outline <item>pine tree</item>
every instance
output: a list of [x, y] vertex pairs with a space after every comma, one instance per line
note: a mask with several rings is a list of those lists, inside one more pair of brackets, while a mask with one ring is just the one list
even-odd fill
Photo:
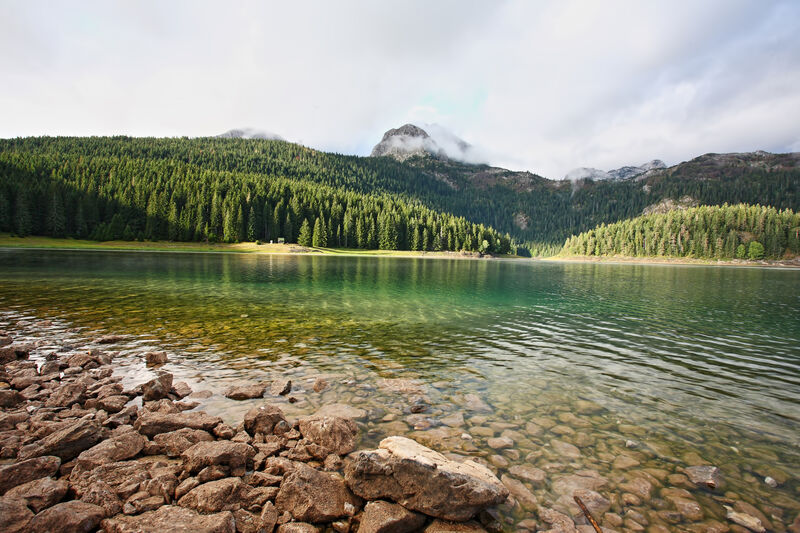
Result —
[[327, 247], [328, 245], [327, 232], [325, 226], [321, 221], [319, 217], [317, 217], [314, 225], [312, 242], [314, 247]]
[[252, 205], [251, 205], [248, 212], [247, 223], [247, 231], [246, 240], [250, 242], [256, 241], [256, 223], [255, 212]]
[[297, 242], [299, 245], [308, 247], [312, 245], [312, 238], [311, 229], [307, 219], [303, 219], [303, 222], [301, 226], [300, 231]]

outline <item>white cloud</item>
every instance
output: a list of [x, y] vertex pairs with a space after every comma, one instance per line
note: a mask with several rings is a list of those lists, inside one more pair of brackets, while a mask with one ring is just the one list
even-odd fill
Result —
[[707, 152], [798, 149], [800, 115], [800, 3], [792, 1], [720, 0], [693, 3], [620, 1], [602, 2], [463, 1], [355, 2], [157, 2], [115, 3], [88, 1], [63, 4], [32, 0], [24, 2], [0, 2], [0, 69], [5, 77], [0, 89], [0, 136], [50, 134], [213, 135], [247, 124], [317, 148], [366, 155], [386, 130], [407, 123], [439, 123], [482, 150], [479, 159], [556, 178], [579, 166], [609, 169], [660, 157], [670, 164]]

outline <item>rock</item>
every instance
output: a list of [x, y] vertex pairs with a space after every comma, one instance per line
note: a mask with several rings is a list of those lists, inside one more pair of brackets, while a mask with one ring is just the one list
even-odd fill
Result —
[[605, 513], [610, 510], [611, 502], [598, 492], [586, 489], [578, 489], [571, 495], [563, 495], [557, 500], [557, 504], [567, 510], [570, 515], [575, 516], [581, 515], [582, 511], [573, 498], [577, 496], [589, 510], [592, 515], [596, 517], [601, 516]]
[[156, 510], [146, 512], [136, 516], [126, 516], [120, 515], [102, 521], [101, 526], [106, 533], [164, 533], [170, 531], [188, 533], [236, 533], [236, 528], [233, 514], [229, 512], [221, 512], [213, 514], [202, 515], [190, 509], [177, 506], [164, 506]]
[[93, 504], [102, 507], [107, 518], [118, 514], [122, 512], [123, 505], [121, 500], [108, 484], [102, 481], [95, 481], [82, 496], [80, 500], [84, 502]]
[[507, 475], [503, 475], [501, 478], [503, 485], [507, 488], [510, 493], [519, 503], [522, 507], [528, 510], [535, 510], [538, 506], [537, 500], [534, 494], [521, 482]]
[[128, 431], [112, 438], [103, 441], [91, 448], [82, 452], [76, 460], [74, 469], [78, 470], [89, 471], [103, 464], [120, 461], [134, 457], [141, 451], [145, 444], [146, 438], [134, 431]]
[[14, 407], [25, 400], [23, 396], [17, 391], [12, 389], [4, 389], [0, 391], [0, 407], [7, 408]]
[[55, 475], [58, 471], [61, 464], [60, 458], [53, 456], [44, 456], [21, 461], [14, 463], [0, 466], [0, 495], [4, 494], [14, 487], [45, 477], [49, 477]]
[[509, 468], [509, 473], [514, 476], [530, 483], [535, 486], [539, 486], [543, 485], [546, 479], [546, 474], [543, 470], [527, 465], [515, 465]]
[[209, 442], [214, 440], [211, 434], [204, 430], [187, 428], [183, 428], [178, 430], [165, 433], [156, 434], [153, 438], [153, 442], [169, 457], [178, 457], [185, 451], [198, 442]]
[[270, 386], [270, 394], [275, 396], [280, 395], [286, 395], [291, 391], [292, 385], [292, 381], [283, 377], [278, 379], [274, 380]]
[[268, 404], [251, 409], [245, 414], [244, 421], [244, 428], [247, 433], [254, 436], [259, 433], [271, 435], [276, 424], [280, 422], [286, 422], [283, 412], [276, 406]]
[[274, 505], [270, 500], [263, 505], [260, 517], [260, 523], [261, 529], [267, 533], [271, 533], [277, 524], [278, 518], [278, 513]]
[[27, 526], [34, 515], [27, 506], [25, 501], [17, 498], [0, 497], [0, 531], [7, 533], [20, 533], [28, 531]]
[[573, 520], [568, 516], [549, 508], [539, 508], [538, 513], [539, 517], [552, 528], [548, 530], [555, 533], [577, 533]]
[[95, 468], [91, 472], [75, 471], [70, 474], [71, 489], [79, 499], [99, 482], [106, 483], [123, 501], [139, 490], [140, 486], [151, 478], [152, 462], [141, 460], [129, 460], [104, 464]]
[[691, 466], [685, 468], [684, 471], [692, 483], [699, 486], [706, 487], [712, 490], [721, 485], [722, 481], [722, 476], [720, 470], [714, 466]]
[[436, 519], [424, 529], [424, 533], [486, 533], [486, 530], [474, 521], [458, 523]]
[[552, 447], [557, 454], [566, 458], [573, 459], [580, 457], [581, 453], [579, 449], [575, 446], [566, 442], [556, 439], [552, 439], [550, 443]]
[[768, 486], [772, 488], [777, 488], [779, 484], [778, 483], [775, 479], [769, 476], [765, 476], [764, 483]]
[[343, 418], [360, 419], [366, 417], [367, 412], [363, 409], [340, 403], [336, 403], [332, 404], [327, 404], [322, 406], [315, 414], [315, 416], [334, 416]]
[[212, 513], [222, 511], [233, 511], [249, 507], [253, 488], [245, 484], [237, 477], [229, 477], [202, 484], [191, 490], [177, 501], [179, 506], [190, 508], [201, 513]]
[[98, 338], [93, 341], [97, 344], [109, 344], [116, 343], [122, 341], [125, 337], [121, 335], [113, 335], [105, 335]]
[[222, 423], [213, 428], [213, 433], [217, 438], [228, 440], [232, 438], [236, 435], [236, 431], [227, 424]]
[[493, 449], [498, 450], [508, 448], [513, 448], [514, 444], [513, 440], [507, 437], [497, 437], [495, 438], [489, 438], [487, 441], [487, 445]]
[[774, 526], [764, 513], [759, 509], [751, 504], [740, 500], [735, 502], [733, 507], [735, 511], [747, 514], [759, 519], [764, 527], [769, 530], [773, 530]]
[[279, 533], [319, 533], [319, 529], [311, 524], [302, 522], [289, 522], [280, 525], [276, 531]]
[[446, 425], [450, 427], [460, 427], [464, 426], [465, 421], [462, 413], [456, 412], [441, 419], [442, 424]]
[[262, 398], [267, 387], [267, 385], [255, 383], [253, 384], [231, 387], [224, 394], [227, 398], [235, 400], [244, 400], [258, 398]]
[[71, 533], [85, 533], [94, 530], [104, 518], [104, 511], [102, 507], [77, 500], [60, 503], [35, 515], [28, 525], [30, 531], [41, 531]]
[[123, 506], [123, 513], [127, 515], [132, 515], [154, 510], [162, 506], [165, 502], [163, 496], [159, 495], [155, 496], [151, 496], [147, 491], [139, 491], [128, 498], [128, 499]]
[[133, 427], [142, 434], [152, 438], [157, 434], [175, 431], [183, 428], [198, 429], [209, 431], [222, 422], [221, 418], [211, 416], [202, 411], [173, 414], [159, 413], [145, 411], [141, 412]]
[[35, 444], [23, 447], [20, 451], [19, 458], [24, 459], [40, 456], [58, 456], [65, 462], [75, 458], [83, 451], [90, 448], [102, 438], [101, 426], [95, 421], [84, 418], [49, 435]]
[[169, 373], [163, 373], [156, 378], [147, 382], [142, 385], [143, 397], [144, 401], [149, 401], [158, 400], [167, 397], [172, 388], [173, 376]]
[[184, 470], [191, 474], [199, 471], [208, 466], [224, 466], [230, 468], [232, 475], [244, 475], [248, 462], [251, 462], [256, 452], [253, 447], [245, 443], [228, 441], [201, 441], [191, 446], [181, 454]]
[[756, 533], [765, 533], [766, 530], [761, 521], [757, 518], [748, 514], [735, 511], [735, 510], [728, 506], [725, 506], [727, 519]]
[[323, 378], [317, 378], [314, 383], [312, 387], [314, 391], [318, 393], [323, 391], [328, 386], [328, 382]]
[[294, 470], [283, 479], [275, 503], [278, 512], [288, 511], [296, 520], [312, 522], [330, 522], [338, 518], [355, 514], [356, 507], [361, 503], [353, 495], [342, 480], [334, 475], [316, 470], [302, 463], [297, 463]]
[[144, 354], [146, 365], [150, 366], [167, 364], [168, 358], [166, 351], [156, 351], [154, 352], [148, 352]]
[[483, 508], [501, 503], [507, 498], [509, 492], [488, 468], [471, 461], [461, 463], [449, 460], [442, 455], [406, 437], [390, 437], [381, 441], [378, 449], [351, 453], [345, 471], [347, 483], [356, 495], [366, 499], [390, 499], [408, 508], [439, 518], [460, 521], [468, 520]]
[[581, 471], [574, 474], [559, 477], [554, 480], [551, 487], [553, 492], [557, 494], [572, 497], [575, 491], [583, 489], [596, 491], [608, 485], [608, 479], [601, 476], [596, 472], [592, 471]]
[[82, 403], [85, 399], [85, 395], [87, 388], [85, 384], [78, 382], [72, 382], [61, 385], [53, 392], [45, 403], [45, 407], [70, 407], [76, 403]]
[[399, 505], [384, 501], [373, 501], [367, 503], [362, 514], [358, 533], [407, 533], [417, 530], [425, 523], [426, 519], [424, 515], [410, 511]]
[[121, 395], [110, 395], [97, 400], [97, 406], [109, 413], [117, 413], [123, 410], [129, 399], [127, 396]]
[[698, 521], [702, 520], [704, 515], [701, 507], [696, 501], [690, 498], [674, 496], [667, 499], [672, 502], [678, 512], [685, 518], [690, 521]]
[[328, 451], [323, 457], [329, 454], [346, 455], [355, 449], [356, 438], [358, 434], [358, 429], [356, 425], [351, 419], [327, 416], [315, 416], [306, 417], [299, 419], [299, 429], [304, 439], [320, 446]]
[[5, 497], [21, 499], [26, 502], [27, 506], [37, 513], [61, 501], [65, 495], [69, 487], [67, 480], [56, 480], [50, 477], [44, 477], [17, 486], [6, 492]]
[[464, 397], [463, 407], [472, 411], [489, 412], [493, 409], [489, 405], [484, 402], [481, 398], [474, 394], [466, 394]]
[[633, 458], [629, 456], [625, 455], [620, 455], [613, 461], [612, 468], [616, 470], [620, 470], [632, 468], [640, 465], [640, 462]]
[[149, 412], [155, 412], [165, 414], [176, 414], [181, 412], [177, 405], [171, 399], [165, 398], [160, 399], [161, 400], [143, 402], [143, 409]]
[[192, 394], [192, 390], [189, 385], [185, 382], [178, 382], [173, 385], [171, 392], [176, 395], [180, 400]]

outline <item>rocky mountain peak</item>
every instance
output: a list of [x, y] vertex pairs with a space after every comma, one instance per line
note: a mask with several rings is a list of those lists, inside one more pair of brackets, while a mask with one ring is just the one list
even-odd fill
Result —
[[474, 164], [485, 163], [485, 158], [471, 145], [441, 126], [434, 124], [425, 125], [425, 129], [413, 124], [406, 124], [398, 128], [388, 130], [383, 136], [382, 140], [372, 149], [371, 157], [390, 156], [402, 162], [414, 156], [430, 156], [443, 160], [452, 160]]

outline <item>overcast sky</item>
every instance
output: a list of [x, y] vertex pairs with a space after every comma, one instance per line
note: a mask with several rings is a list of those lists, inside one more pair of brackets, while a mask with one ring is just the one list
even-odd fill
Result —
[[574, 167], [612, 168], [659, 158], [671, 165], [709, 151], [800, 151], [800, 1], [564, 1], [329, 1], [311, 2], [97, 1], [44, 2], [32, 0], [0, 0], [0, 137], [39, 135], [78, 135], [191, 136], [214, 135], [236, 127], [254, 127], [318, 149], [366, 156], [385, 130], [408, 122], [439, 124], [477, 146], [493, 164], [559, 178]]

